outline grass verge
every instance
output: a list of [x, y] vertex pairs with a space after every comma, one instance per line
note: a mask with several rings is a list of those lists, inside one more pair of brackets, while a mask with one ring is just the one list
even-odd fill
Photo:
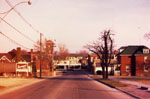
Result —
[[100, 75], [94, 75], [90, 76], [90, 77], [100, 82], [102, 82], [102, 83], [112, 87], [127, 87], [128, 85], [129, 84], [125, 84], [121, 82], [112, 80], [110, 79], [105, 79], [107, 80], [102, 79], [102, 76]]
[[112, 86], [117, 87], [127, 87], [128, 85], [121, 82], [116, 81], [108, 79], [106, 80], [100, 79], [100, 81], [101, 81]]

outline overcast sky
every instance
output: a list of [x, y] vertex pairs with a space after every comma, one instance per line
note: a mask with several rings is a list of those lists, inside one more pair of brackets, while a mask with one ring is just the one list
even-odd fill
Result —
[[[122, 46], [129, 45], [145, 45], [150, 47], [150, 41], [144, 40], [144, 34], [150, 32], [150, 0], [31, 0], [32, 5], [23, 4], [17, 5], [16, 9], [32, 26], [45, 35], [43, 36], [48, 38], [46, 39], [56, 40], [56, 47], [60, 43], [64, 43], [68, 47], [70, 52], [75, 52], [83, 49], [84, 45], [97, 39], [100, 33], [101, 32], [106, 29], [110, 29], [114, 32], [115, 36], [115, 43], [116, 49]], [[8, 22], [14, 26], [23, 33], [34, 40], [36, 42], [40, 37], [38, 33], [31, 28], [12, 10], [5, 19]], [[0, 26], [0, 30], [4, 33], [9, 37], [21, 44], [29, 48], [33, 48], [33, 42], [32, 42], [21, 35], [5, 23], [1, 21]], [[17, 47], [17, 45], [11, 42], [6, 38], [0, 34], [0, 52], [6, 52], [12, 49]], [[0, 13], [9, 10], [10, 8], [4, 0], [0, 0]], [[13, 5], [14, 5], [24, 0], [7, 0]], [[0, 18], [4, 16], [3, 14], [0, 14]]]

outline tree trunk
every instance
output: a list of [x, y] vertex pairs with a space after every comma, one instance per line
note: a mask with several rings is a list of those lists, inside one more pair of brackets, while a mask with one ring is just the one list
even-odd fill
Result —
[[106, 67], [106, 79], [108, 79], [108, 64]]
[[107, 79], [106, 70], [105, 66], [102, 66], [102, 69], [103, 73], [102, 71], [103, 79]]

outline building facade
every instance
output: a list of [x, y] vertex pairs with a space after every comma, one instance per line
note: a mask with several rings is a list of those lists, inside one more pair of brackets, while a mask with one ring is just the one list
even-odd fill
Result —
[[[93, 54], [89, 54], [88, 58], [88, 62], [89, 66], [88, 64], [88, 70], [94, 74], [99, 74], [100, 73], [101, 75], [102, 72], [101, 61], [98, 57], [97, 55]], [[117, 58], [115, 54], [113, 54], [111, 60], [110, 66], [108, 66], [108, 73], [110, 74], [114, 74], [114, 72], [116, 68], [117, 62]]]
[[119, 62], [121, 65], [121, 75], [139, 76], [146, 76], [150, 75], [150, 69], [149, 71], [150, 61], [150, 52], [148, 47], [144, 46], [128, 46], [124, 47], [121, 47], [119, 52], [118, 57]]
[[82, 67], [81, 62], [82, 58], [83, 60], [83, 56], [79, 54], [70, 54], [67, 56], [66, 57], [64, 60], [59, 60], [59, 57], [58, 59], [59, 56], [56, 56], [54, 60], [54, 64], [57, 70], [81, 70], [81, 65]]

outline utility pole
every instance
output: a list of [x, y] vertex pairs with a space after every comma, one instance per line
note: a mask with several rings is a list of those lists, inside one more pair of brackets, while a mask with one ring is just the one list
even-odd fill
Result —
[[42, 76], [42, 33], [40, 33], [40, 79]]

